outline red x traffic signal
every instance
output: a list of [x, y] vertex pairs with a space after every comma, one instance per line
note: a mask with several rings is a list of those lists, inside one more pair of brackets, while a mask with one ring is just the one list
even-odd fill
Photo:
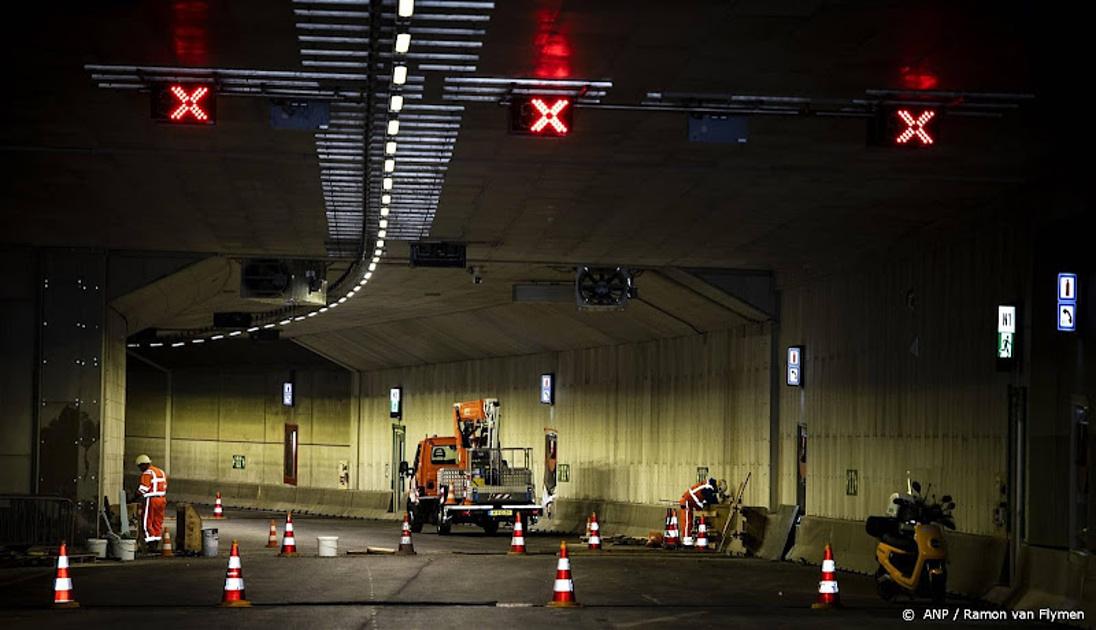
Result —
[[215, 125], [216, 113], [216, 97], [212, 84], [202, 83], [159, 83], [152, 85], [151, 98], [152, 119], [173, 124], [194, 125]]
[[914, 106], [884, 106], [877, 111], [875, 117], [869, 120], [869, 145], [903, 148], [928, 148], [938, 144], [938, 123], [941, 113], [936, 107]]
[[515, 134], [548, 137], [563, 137], [568, 135], [573, 127], [573, 103], [571, 98], [554, 96], [530, 96], [526, 97], [515, 97], [511, 104], [510, 131]]

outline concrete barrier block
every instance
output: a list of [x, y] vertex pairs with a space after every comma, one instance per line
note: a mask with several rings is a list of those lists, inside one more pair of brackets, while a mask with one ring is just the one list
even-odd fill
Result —
[[974, 597], [982, 597], [998, 584], [1005, 563], [1007, 552], [1007, 539], [946, 531], [945, 538], [948, 549], [948, 591]]
[[876, 563], [874, 558], [875, 540], [867, 535], [862, 522], [806, 516], [801, 519], [795, 534], [795, 542], [785, 559], [813, 564], [821, 564], [826, 543], [830, 544], [833, 550], [837, 567], [841, 569], [870, 574], [876, 571]]
[[[1014, 600], [1010, 603], [1012, 608], [1030, 610], [1045, 608], [1060, 610], [1082, 610], [1088, 620], [1096, 619], [1096, 588], [1087, 585], [1088, 578], [1096, 573], [1096, 563], [1090, 555], [1063, 550], [1029, 546], [1023, 546], [1021, 550], [1019, 588]], [[1085, 627], [1093, 627], [1090, 622], [1070, 622]]]
[[[834, 552], [836, 565], [842, 569], [873, 575], [877, 568], [874, 551], [878, 541], [867, 534], [861, 521], [854, 521], [805, 516], [797, 529], [795, 544], [786, 556], [788, 560], [820, 565], [825, 545], [830, 543]], [[945, 531], [945, 539], [949, 549], [948, 578], [949, 591], [972, 597], [981, 597], [996, 585], [1000, 577], [1007, 551], [1007, 540], [1000, 538]]]

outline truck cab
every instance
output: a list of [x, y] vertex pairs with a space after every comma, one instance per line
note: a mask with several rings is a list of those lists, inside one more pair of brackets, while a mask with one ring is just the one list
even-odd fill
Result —
[[519, 511], [526, 525], [532, 525], [542, 513], [542, 507], [536, 503], [530, 463], [532, 448], [502, 448], [499, 443], [499, 404], [497, 399], [484, 399], [453, 404], [454, 433], [449, 436], [426, 436], [417, 446], [412, 466], [401, 466], [401, 472], [409, 477], [407, 509], [410, 516], [412, 532], [420, 532], [426, 523], [434, 524], [439, 534], [448, 534], [453, 523], [468, 523], [480, 526], [489, 534], [494, 534], [502, 523], [511, 523]]

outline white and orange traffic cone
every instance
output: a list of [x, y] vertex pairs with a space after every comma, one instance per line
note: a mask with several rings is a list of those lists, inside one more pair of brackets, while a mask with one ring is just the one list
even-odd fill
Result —
[[670, 535], [670, 524], [672, 509], [668, 508], [666, 514], [664, 518], [664, 526], [663, 528], [662, 541], [665, 545], [665, 541], [669, 539]]
[[292, 557], [298, 555], [295, 543], [294, 528], [291, 511], [287, 515], [284, 531], [281, 549], [278, 555], [284, 557]]
[[703, 552], [708, 551], [708, 544], [706, 518], [700, 515], [695, 546], [696, 550]]
[[601, 550], [600, 526], [595, 512], [591, 516], [589, 520], [590, 532], [588, 539], [588, 550]]
[[279, 546], [277, 539], [277, 530], [276, 525], [273, 519], [270, 522], [270, 526], [267, 545], [266, 543], [266, 548], [278, 548]]
[[222, 599], [220, 606], [225, 607], [247, 607], [252, 604], [246, 599], [245, 586], [242, 571], [242, 565], [239, 553], [237, 540], [233, 540], [228, 565]]
[[175, 556], [169, 528], [165, 526], [163, 529], [163, 536], [161, 544], [161, 557], [171, 557]]
[[510, 547], [507, 555], [524, 555], [526, 552], [521, 512], [516, 512]]
[[838, 584], [836, 579], [834, 558], [831, 546], [826, 544], [821, 570], [821, 578], [818, 589], [818, 595], [816, 602], [812, 604], [812, 609], [829, 609], [841, 607]]
[[664, 548], [669, 549], [675, 549], [681, 544], [678, 531], [678, 524], [676, 512], [671, 511], [669, 526], [664, 541]]
[[69, 566], [66, 543], [62, 541], [59, 548], [54, 586], [54, 591], [53, 608], [75, 608], [80, 606], [74, 599], [72, 582], [68, 572]]
[[218, 491], [216, 493], [213, 514], [212, 518], [220, 520], [224, 518], [221, 493], [222, 492]]
[[576, 607], [580, 606], [576, 600], [570, 562], [565, 541], [561, 541], [552, 600], [546, 604], [550, 607]]
[[409, 518], [409, 514], [405, 512], [401, 528], [401, 535], [396, 555], [415, 555], [416, 553], [412, 542]]

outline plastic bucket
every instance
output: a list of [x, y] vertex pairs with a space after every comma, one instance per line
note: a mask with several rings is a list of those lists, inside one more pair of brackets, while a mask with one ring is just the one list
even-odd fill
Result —
[[118, 551], [118, 558], [124, 562], [133, 561], [135, 556], [137, 541], [132, 539], [122, 539], [117, 543]]
[[87, 546], [89, 553], [93, 554], [99, 559], [104, 559], [107, 557], [108, 539], [103, 539], [93, 538], [87, 540]]
[[202, 555], [206, 557], [215, 557], [218, 555], [219, 541], [219, 534], [217, 528], [202, 528]]
[[318, 557], [335, 557], [337, 554], [338, 536], [317, 536], [318, 550]]

